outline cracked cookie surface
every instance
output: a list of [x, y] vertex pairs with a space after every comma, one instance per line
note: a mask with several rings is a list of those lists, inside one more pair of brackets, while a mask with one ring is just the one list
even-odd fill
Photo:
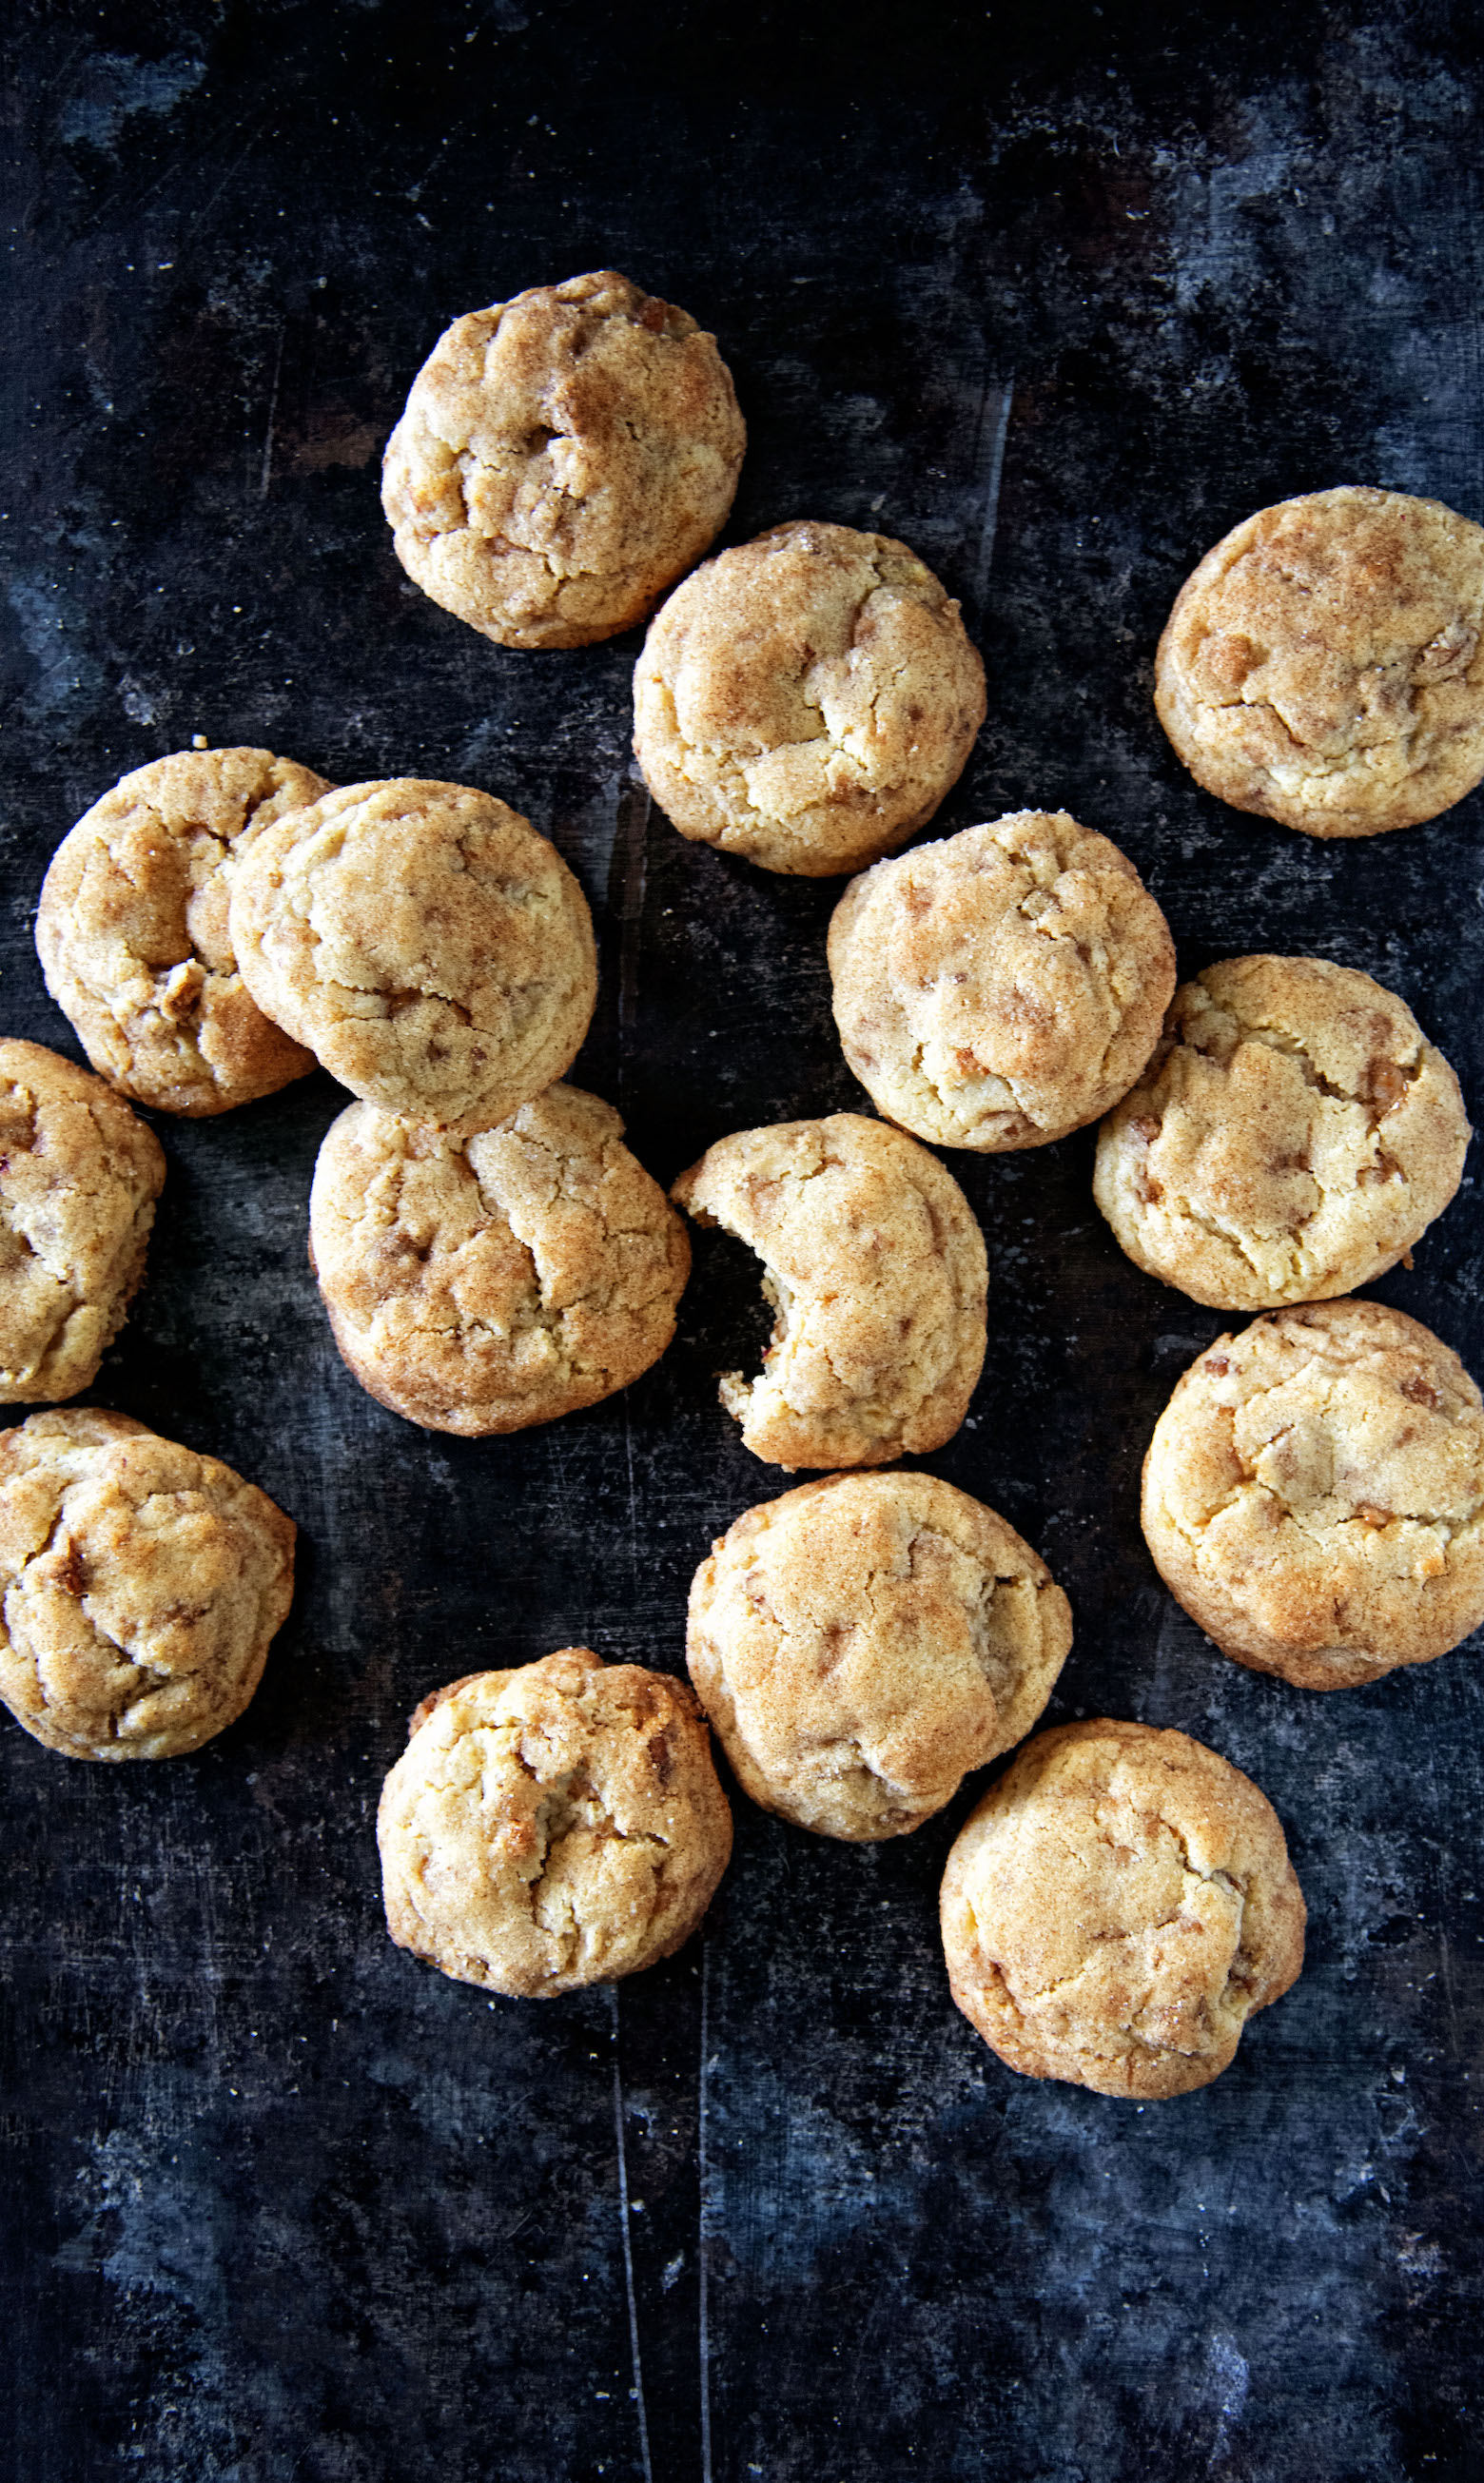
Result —
[[649, 788], [680, 833], [780, 872], [820, 876], [857, 869], [895, 848], [932, 816], [964, 769], [986, 711], [983, 663], [963, 627], [958, 605], [904, 543], [838, 525], [805, 521], [780, 526], [707, 562], [677, 589], [652, 622], [635, 674], [635, 752]]
[[387, 1923], [391, 1938], [451, 1977], [513, 1996], [543, 1998], [640, 1970], [676, 1951], [699, 1926], [729, 1858], [733, 1825], [711, 1757], [708, 1732], [687, 1685], [636, 1665], [608, 1665], [580, 1645], [519, 1668], [468, 1675], [424, 1700], [411, 1720], [409, 1744], [385, 1779], [377, 1819]]
[[1101, 1115], [1131, 1085], [1154, 1047], [1175, 984], [1175, 952], [1163, 914], [1117, 845], [1061, 813], [1020, 812], [878, 864], [851, 885], [833, 917], [828, 939], [834, 1011], [847, 1061], [884, 1115], [930, 1143], [997, 1152], [1047, 1143]]
[[568, 649], [607, 637], [641, 621], [667, 587], [702, 554], [725, 521], [735, 491], [747, 435], [716, 339], [686, 314], [609, 270], [537, 288], [454, 321], [420, 370], [385, 452], [382, 498], [401, 565], [433, 601], [503, 646]]
[[1206, 2085], [1231, 2064], [1247, 2019], [1289, 1989], [1303, 1966], [1306, 1909], [1278, 1819], [1258, 1786], [1222, 1757], [1182, 1734], [1107, 1719], [1065, 1725], [1036, 1737], [968, 1817], [950, 1853], [941, 1887], [941, 1926], [954, 2001], [1009, 2068], [1136, 2100], [1166, 2098]]
[[1208, 1306], [1250, 1311], [1336, 1296], [1371, 1281], [1400, 1260], [1456, 1193], [1471, 1134], [1456, 1078], [1403, 1001], [1364, 974], [1318, 959], [1255, 955], [1213, 964], [1177, 992], [1159, 1046], [1144, 1076], [1102, 1124], [1097, 1155], [1094, 1194], [1126, 1253], [1143, 1269]]
[[997, 1513], [946, 1482], [919, 1472], [836, 1476], [805, 1485], [741, 1515], [696, 1572], [689, 1603], [687, 1664], [701, 1701], [743, 1789], [763, 1807], [813, 1831], [855, 1842], [908, 1833], [950, 1802], [966, 1773], [984, 1765], [1029, 1731], [1046, 1706], [1072, 1642], [1071, 1607], [1037, 1554]]

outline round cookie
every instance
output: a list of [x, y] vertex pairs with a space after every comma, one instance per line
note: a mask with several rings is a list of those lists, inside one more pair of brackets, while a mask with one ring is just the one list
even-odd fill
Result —
[[1163, 2099], [1206, 2085], [1230, 2065], [1247, 2019], [1289, 1989], [1302, 1969], [1306, 1910], [1279, 1821], [1257, 1785], [1217, 1754], [1180, 1733], [1105, 1719], [1062, 1726], [1036, 1737], [969, 1815], [950, 1853], [941, 1887], [941, 1925], [953, 1999], [975, 2029], [1010, 2069], [1132, 2099]]
[[991, 1152], [1048, 1143], [1104, 1113], [1134, 1081], [1153, 1049], [1176, 980], [1174, 948], [1163, 914], [1117, 845], [1061, 813], [1020, 812], [878, 864], [850, 886], [833, 917], [828, 937], [835, 1016], [847, 1061], [884, 1116], [933, 1143]]
[[89, 1387], [143, 1276], [147, 1242], [167, 1166], [156, 1137], [109, 1086], [75, 1064], [37, 1044], [0, 1038], [0, 1402], [56, 1402]]
[[987, 710], [983, 664], [963, 627], [959, 607], [907, 545], [835, 524], [795, 521], [719, 554], [683, 582], [652, 622], [635, 674], [635, 752], [649, 788], [681, 834], [778, 871], [817, 877], [855, 869], [898, 847], [933, 814], [963, 771]]
[[966, 1773], [983, 1766], [1028, 1732], [1044, 1710], [1072, 1642], [1071, 1608], [1038, 1556], [1001, 1517], [967, 1494], [922, 1472], [830, 1476], [742, 1514], [698, 1569], [690, 1595], [687, 1662], [699, 1697], [742, 1787], [760, 1806], [815, 1832], [853, 1842], [908, 1833], [949, 1802]]
[[258, 1003], [355, 1093], [394, 1112], [475, 1129], [506, 1117], [566, 1071], [586, 1035], [596, 999], [596, 970], [591, 917], [580, 887], [554, 846], [518, 814], [490, 794], [455, 784], [409, 778], [337, 788], [257, 837], [236, 872], [229, 927], [245, 979]]
[[409, 1744], [385, 1779], [377, 1819], [387, 1924], [391, 1938], [452, 1977], [514, 1996], [543, 1998], [641, 1970], [678, 1949], [700, 1924], [729, 1859], [733, 1827], [694, 1698], [685, 1684], [634, 1665], [608, 1665], [580, 1645], [517, 1669], [468, 1675], [424, 1700], [411, 1720]]
[[402, 566], [431, 599], [498, 643], [515, 648], [573, 648], [632, 627], [709, 545], [729, 512], [747, 439], [729, 372], [710, 334], [686, 314], [610, 270], [534, 289], [454, 321], [418, 373], [385, 453], [382, 499]]
[[122, 1092], [152, 1108], [205, 1117], [273, 1092], [313, 1069], [313, 1055], [261, 1012], [242, 979], [228, 928], [229, 887], [237, 862], [260, 831], [329, 791], [328, 783], [305, 767], [257, 748], [175, 752], [128, 774], [80, 819], [57, 850], [42, 887], [35, 932], [48, 990], [78, 1034], [93, 1067]]
[[754, 1455], [785, 1468], [879, 1465], [939, 1447], [959, 1428], [981, 1371], [986, 1346], [987, 1260], [982, 1235], [961, 1188], [937, 1159], [907, 1136], [862, 1115], [837, 1115], [742, 1132], [722, 1139], [674, 1184], [671, 1194], [700, 1224], [719, 1225], [750, 1245], [765, 1264], [763, 1293], [779, 1314], [760, 1377], [750, 1383], [737, 1372], [722, 1375], [719, 1394]]
[[357, 1102], [333, 1123], [320, 1149], [310, 1202], [310, 1252], [339, 1350], [359, 1383], [389, 1409], [428, 1428], [476, 1436], [517, 1430], [591, 1404], [634, 1381], [669, 1346], [691, 1258], [685, 1228], [661, 1190], [622, 1141], [623, 1122], [608, 1104], [558, 1082], [505, 1121], [464, 1137]]
[[1246, 519], [1208, 552], [1180, 591], [1158, 645], [1155, 708], [1178, 755], [1201, 785], [1226, 802], [1318, 837], [1363, 837], [1425, 821], [1463, 798], [1484, 774], [1484, 530], [1434, 500], [1349, 485], [1286, 500]]
[[33, 1415], [0, 1441], [0, 1697], [33, 1738], [68, 1756], [102, 1761], [164, 1758], [196, 1749], [244, 1711], [259, 1682], [271, 1641], [288, 1613], [293, 1589], [294, 1524], [266, 1495], [221, 1462], [160, 1437], [130, 1418], [87, 1408]]
[[1144, 1465], [1142, 1525], [1154, 1561], [1176, 1598], [1228, 1656], [1306, 1688], [1323, 1690], [1363, 1685], [1398, 1666], [1428, 1661], [1448, 1651], [1484, 1622], [1484, 1400], [1457, 1356], [1418, 1322], [1373, 1301], [1338, 1300], [1271, 1314], [1218, 1341], [1183, 1375], [1156, 1427]]
[[1457, 1080], [1403, 1001], [1365, 975], [1322, 960], [1258, 955], [1217, 962], [1177, 992], [1160, 1047], [1143, 1077], [1103, 1123], [1098, 1146], [1094, 1194], [1124, 1250], [1143, 1269], [1210, 1307], [1251, 1311], [1334, 1296], [1368, 1283], [1402, 1259], [1458, 1189], [1470, 1133]]

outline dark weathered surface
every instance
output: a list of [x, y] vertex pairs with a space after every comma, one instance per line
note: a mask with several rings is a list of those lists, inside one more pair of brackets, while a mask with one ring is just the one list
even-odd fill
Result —
[[[752, 1273], [703, 1248], [674, 1353], [623, 1401], [513, 1441], [460, 1445], [416, 1432], [364, 1399], [335, 1360], [304, 1258], [306, 1186], [337, 1093], [324, 1078], [214, 1126], [161, 1125], [172, 1167], [146, 1292], [93, 1395], [241, 1466], [303, 1525], [304, 1589], [248, 1717], [195, 1759], [119, 1772], [66, 1763], [3, 1731], [6, 2476], [26, 2483], [140, 2473], [163, 2483], [459, 2483], [605, 2475], [857, 2483], [918, 2473], [1059, 2483], [1471, 2477], [1479, 2416], [1480, 1691], [1476, 1652], [1324, 1700], [1225, 1664], [1161, 1593], [1136, 1530], [1137, 1459], [1174, 1377], [1222, 1323], [1125, 1264], [1090, 1202], [1088, 1139], [993, 1163], [954, 1158], [991, 1243], [994, 1332], [971, 1424], [933, 1464], [1026, 1530], [1072, 1591], [1079, 1635], [1052, 1716], [1107, 1710], [1193, 1730], [1258, 1776], [1285, 1820], [1312, 1910], [1310, 1967], [1211, 2090], [1145, 2111], [1009, 2074], [951, 2009], [935, 1936], [935, 1884], [964, 1808], [890, 1848], [837, 1850], [739, 1807], [736, 1860], [702, 1941], [646, 1979], [545, 2007], [492, 2004], [392, 1951], [381, 1927], [371, 1812], [414, 1699], [454, 1673], [574, 1641], [678, 1669], [686, 1584], [711, 1535], [784, 1481], [744, 1455], [711, 1390], [727, 1341], [756, 1335]], [[119, 772], [200, 733], [286, 750], [333, 778], [423, 771], [489, 786], [556, 836], [600, 916], [604, 991], [580, 1077], [623, 1105], [641, 1156], [667, 1177], [729, 1127], [860, 1102], [832, 1036], [821, 939], [834, 890], [781, 883], [680, 843], [626, 776], [628, 641], [569, 656], [502, 654], [402, 581], [376, 503], [377, 457], [413, 370], [449, 316], [531, 282], [615, 262], [718, 330], [753, 429], [734, 534], [799, 513], [884, 525], [917, 544], [962, 596], [990, 665], [990, 722], [941, 825], [1060, 803], [1126, 845], [1170, 913], [1184, 968], [1245, 947], [1305, 948], [1371, 970], [1413, 1002], [1483, 1113], [1484, 797], [1422, 831], [1334, 850], [1220, 811], [1178, 768], [1149, 708], [1153, 640], [1194, 557], [1254, 505], [1344, 478], [1434, 493], [1484, 520], [1474, 18], [1471, 10], [1083, 11], [638, 12], [494, 0], [96, 9], [17, 0], [7, 185], [3, 1028], [74, 1051], [29, 946], [39, 877], [62, 831]], [[1381, 1295], [1417, 1312], [1484, 1371], [1478, 1192], [1469, 1188]]]

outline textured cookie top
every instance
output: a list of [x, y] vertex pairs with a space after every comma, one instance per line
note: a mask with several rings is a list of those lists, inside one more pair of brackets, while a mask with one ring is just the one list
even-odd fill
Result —
[[66, 1398], [89, 1386], [143, 1273], [146, 1244], [167, 1165], [154, 1135], [109, 1087], [61, 1055], [20, 1039], [0, 1039], [0, 1402], [34, 1402]]
[[649, 788], [681, 833], [782, 872], [823, 876], [858, 868], [900, 844], [935, 812], [966, 765], [986, 710], [983, 663], [963, 629], [958, 604], [904, 543], [835, 524], [798, 522], [781, 526], [704, 564], [675, 592], [651, 624], [635, 675], [635, 751]]
[[1278, 1819], [1257, 1785], [1217, 1754], [1180, 1733], [1104, 1720], [1065, 1725], [1037, 1737], [971, 1813], [951, 1851], [941, 1888], [941, 1931], [955, 2002], [1010, 2068], [1132, 2098], [1165, 2098], [1206, 2084], [1231, 2063], [1247, 2018], [1289, 1989], [1302, 1967], [1306, 1910]]
[[1403, 1001], [1363, 974], [1317, 959], [1256, 955], [1215, 963], [1177, 992], [1161, 1045], [1143, 1079], [1105, 1120], [1098, 1147], [1094, 1195], [1126, 1252], [1143, 1268], [1205, 1304], [1253, 1311], [1336, 1295], [1369, 1282], [1398, 1261], [1452, 1198], [1460, 1181], [1470, 1132], [1456, 1078]]
[[435, 780], [387, 780], [342, 788], [260, 834], [238, 868], [229, 926], [245, 978], [260, 1005], [357, 1095], [393, 1110], [442, 1123], [485, 1124], [507, 1116], [564, 1072], [584, 1040], [596, 998], [596, 965], [590, 914], [579, 885], [552, 844], [500, 800], [472, 788]]
[[708, 1734], [686, 1685], [634, 1665], [606, 1666], [587, 1647], [571, 1647], [515, 1669], [469, 1675], [425, 1700], [412, 1717], [409, 1745], [386, 1777], [377, 1822], [391, 1938], [455, 1978], [516, 1996], [545, 1997], [639, 1970], [675, 1951], [698, 1926], [730, 1856], [731, 1818], [711, 1759]]
[[992, 1151], [1045, 1144], [1100, 1116], [1124, 1093], [1150, 1057], [1175, 985], [1175, 953], [1164, 916], [1119, 847], [1062, 813], [1020, 812], [879, 864], [851, 885], [832, 920], [828, 941], [835, 1014], [847, 1060], [884, 1115], [933, 1143]]
[[1155, 706], [1177, 753], [1202, 785], [1230, 804], [1321, 837], [1360, 837], [1426, 820], [1459, 800], [1484, 774], [1484, 531], [1437, 501], [1348, 485], [1285, 501], [1249, 517], [1207, 553], [1178, 597], [1157, 650]]
[[310, 770], [260, 749], [240, 748], [174, 753], [128, 774], [80, 819], [57, 850], [43, 883], [35, 934], [49, 992], [72, 1024], [94, 1068], [124, 1093], [152, 1108], [192, 1116], [211, 1115], [277, 1090], [313, 1068], [313, 1056], [262, 1013], [242, 980], [228, 927], [230, 884], [236, 864], [257, 833], [331, 789]]
[[698, 1694], [742, 1787], [762, 1806], [814, 1831], [849, 1840], [878, 1839], [913, 1829], [950, 1801], [964, 1775], [1022, 1738], [1042, 1713], [1072, 1642], [1069, 1603], [1036, 1554], [998, 1514], [945, 1482], [919, 1472], [837, 1476], [807, 1484], [740, 1516], [697, 1572], [690, 1597], [687, 1660]]
[[357, 1102], [332, 1124], [320, 1151], [310, 1202], [311, 1253], [340, 1350], [360, 1383], [393, 1410], [431, 1428], [475, 1435], [525, 1428], [594, 1402], [634, 1380], [669, 1345], [691, 1257], [685, 1229], [661, 1190], [623, 1144], [621, 1116], [597, 1098], [557, 1082], [504, 1122], [464, 1137]]
[[607, 271], [535, 289], [454, 321], [420, 370], [385, 453], [382, 498], [403, 567], [434, 601], [504, 646], [577, 647], [633, 626], [705, 548], [724, 521], [733, 497], [747, 437], [728, 370], [711, 336], [682, 310], [647, 295], [622, 275]]
[[762, 1375], [751, 1384], [738, 1372], [722, 1375], [720, 1393], [754, 1455], [786, 1468], [877, 1465], [941, 1446], [962, 1424], [986, 1350], [987, 1263], [983, 1239], [963, 1192], [940, 1162], [911, 1138], [861, 1115], [838, 1115], [737, 1133], [719, 1141], [673, 1186], [672, 1196], [701, 1223], [719, 1225], [749, 1244], [765, 1263], [764, 1293], [779, 1314]]
[[1348, 1687], [1447, 1651], [1484, 1621], [1484, 1402], [1459, 1358], [1420, 1323], [1375, 1302], [1341, 1300], [1267, 1315], [1238, 1335], [1222, 1337], [1181, 1378], [1157, 1425], [1144, 1466], [1143, 1526], [1155, 1561], [1177, 1597], [1228, 1654], [1311, 1689]]
[[129, 1418], [90, 1408], [34, 1415], [0, 1440], [0, 1697], [34, 1738], [69, 1756], [105, 1761], [162, 1758], [194, 1749], [236, 1719], [258, 1685], [271, 1640], [287, 1615], [292, 1594], [295, 1526], [267, 1496], [216, 1459], [159, 1437]]

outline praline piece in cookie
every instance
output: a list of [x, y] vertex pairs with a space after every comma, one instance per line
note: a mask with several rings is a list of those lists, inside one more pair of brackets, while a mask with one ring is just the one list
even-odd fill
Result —
[[635, 752], [651, 791], [681, 833], [781, 872], [819, 876], [853, 870], [895, 849], [931, 817], [963, 771], [986, 710], [983, 664], [963, 628], [957, 604], [907, 545], [835, 524], [796, 521], [718, 555], [682, 583], [651, 624], [635, 675]]
[[1484, 530], [1436, 501], [1370, 488], [1347, 486], [1297, 497], [1257, 512], [1213, 547], [1181, 589], [1158, 646], [1155, 709], [1180, 760], [1203, 786], [1228, 803], [1319, 837], [1362, 837], [1427, 820], [1464, 797], [1484, 773]]
[[1181, 1733], [1102, 1719], [1063, 1726], [1036, 1737], [970, 1814], [951, 1850], [941, 1887], [941, 1924], [953, 1998], [979, 2034], [1012, 2069], [1138, 2100], [1168, 2098], [1206, 2084], [1230, 2065], [1248, 2018], [1289, 1989], [1302, 1969], [1306, 1912], [1279, 1821], [1259, 1787], [1223, 1758]]
[[1138, 1266], [1202, 1303], [1250, 1311], [1336, 1296], [1369, 1282], [1400, 1260], [1456, 1193], [1471, 1134], [1456, 1078], [1403, 1001], [1363, 974], [1318, 959], [1255, 955], [1215, 963], [1177, 992], [1160, 1047], [1140, 1081], [1105, 1120], [1099, 1139], [1094, 1195], [1124, 1249]]
[[638, 1666], [605, 1664], [579, 1645], [514, 1669], [467, 1675], [423, 1701], [411, 1719], [409, 1744], [385, 1779], [377, 1819], [387, 1923], [392, 1939], [454, 1978], [514, 1996], [543, 1998], [639, 1971], [676, 1951], [699, 1926], [729, 1859], [733, 1826], [711, 1758], [708, 1734], [687, 1685]]
[[581, 888], [550, 841], [488, 792], [434, 780], [387, 780], [342, 788], [258, 836], [239, 868], [231, 900], [230, 930], [244, 976], [259, 1004], [356, 1094], [396, 1112], [476, 1129], [507, 1116], [564, 1073], [585, 1038], [596, 992], [592, 921]]
[[382, 499], [402, 566], [431, 599], [503, 646], [570, 649], [607, 637], [641, 621], [667, 587], [702, 554], [724, 522], [733, 497], [747, 437], [728, 370], [711, 336], [681, 309], [649, 296], [620, 274], [602, 271], [529, 291], [454, 321], [420, 370], [385, 453]]
[[144, 1272], [146, 1245], [167, 1166], [156, 1137], [109, 1086], [63, 1056], [21, 1039], [0, 1039], [0, 1402], [33, 1402], [65, 1400], [90, 1385]]
[[1157, 1425], [1144, 1464], [1142, 1518], [1149, 1546], [1171, 1591], [1226, 1654], [1308, 1689], [1348, 1688], [1448, 1651], [1484, 1621], [1484, 1402], [1457, 1356], [1419, 1322], [1373, 1301], [1337, 1300], [1271, 1314], [1216, 1342], [1182, 1376]]
[[672, 1195], [699, 1223], [719, 1225], [749, 1244], [765, 1264], [764, 1292], [779, 1315], [761, 1376], [749, 1383], [739, 1372], [723, 1375], [720, 1395], [755, 1455], [786, 1468], [879, 1465], [939, 1447], [959, 1428], [979, 1375], [986, 1347], [987, 1261], [982, 1235], [961, 1188], [937, 1159], [911, 1138], [862, 1115], [840, 1114], [738, 1133], [719, 1141], [673, 1186]]
[[1175, 984], [1175, 949], [1162, 913], [1119, 847], [1061, 813], [1021, 812], [880, 863], [853, 883], [834, 914], [828, 938], [835, 1013], [847, 1061], [885, 1116], [932, 1143], [989, 1152], [1053, 1141], [1106, 1111], [1135, 1080], [1154, 1047]]
[[806, 1484], [739, 1517], [697, 1572], [690, 1597], [687, 1662], [702, 1703], [745, 1791], [762, 1806], [808, 1829], [850, 1841], [874, 1840], [910, 1831], [945, 1805], [967, 1772], [984, 1765], [1031, 1730], [1050, 1695], [1072, 1642], [1070, 1606], [1038, 1556], [1001, 1517], [969, 1496], [924, 1473], [840, 1475]]
[[325, 781], [297, 763], [253, 747], [173, 753], [128, 774], [80, 819], [57, 850], [43, 883], [35, 933], [48, 990], [73, 1026], [95, 1070], [135, 1101], [172, 1113], [205, 1117], [278, 1090], [313, 1068], [313, 1055], [261, 1012], [241, 976], [228, 927], [230, 883], [236, 865], [257, 833], [330, 790]]
[[293, 1588], [294, 1524], [267, 1496], [221, 1462], [162, 1438], [129, 1418], [86, 1407], [34, 1415], [0, 1438], [0, 1698], [35, 1739], [68, 1756], [106, 1762], [167, 1757], [195, 1749], [239, 1717], [258, 1685], [271, 1641], [288, 1613]]
[[471, 1435], [512, 1431], [584, 1407], [629, 1384], [666, 1350], [691, 1261], [687, 1233], [663, 1192], [623, 1144], [619, 1113], [596, 1097], [558, 1082], [504, 1122], [464, 1137], [357, 1102], [333, 1123], [320, 1150], [310, 1203], [311, 1255], [339, 1349], [358, 1380], [385, 1406], [425, 1427]]

